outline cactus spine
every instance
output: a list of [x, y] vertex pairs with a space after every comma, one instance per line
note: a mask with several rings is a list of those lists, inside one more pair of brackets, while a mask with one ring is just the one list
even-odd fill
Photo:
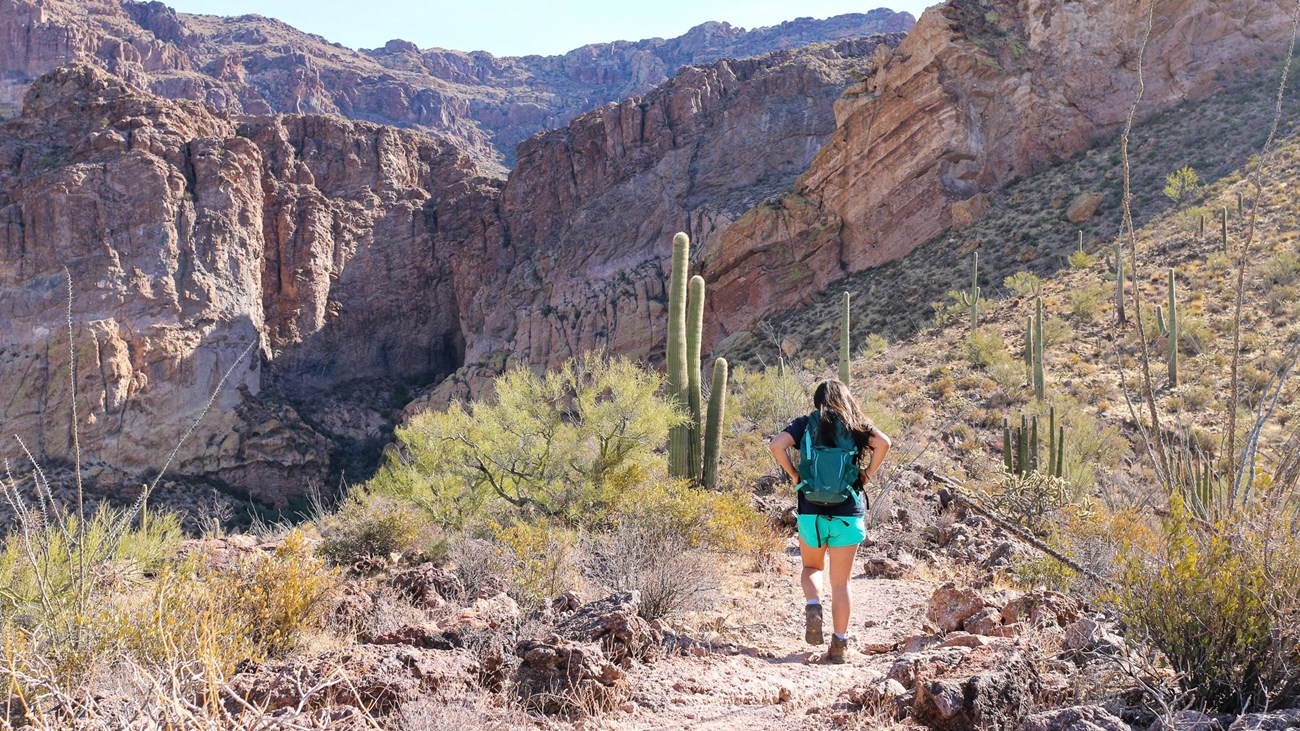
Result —
[[691, 457], [690, 462], [693, 474], [699, 474], [701, 459], [700, 444], [703, 437], [700, 427], [702, 423], [703, 409], [701, 390], [701, 351], [702, 322], [705, 298], [705, 280], [698, 275], [691, 278], [688, 286], [687, 337], [687, 354], [688, 396], [692, 430], [690, 442]]
[[1043, 358], [1044, 347], [1043, 308], [1042, 298], [1038, 297], [1036, 301], [1036, 313], [1033, 332], [1034, 347], [1033, 358], [1033, 381], [1036, 399], [1041, 402], [1044, 398], [1045, 392], [1045, 380]]
[[704, 434], [703, 469], [703, 480], [705, 487], [716, 488], [717, 481], [722, 425], [725, 420], [726, 397], [728, 378], [728, 364], [725, 358], [717, 358], [714, 363], [710, 394], [707, 410], [707, 422]]
[[[668, 331], [666, 350], [667, 368], [667, 388], [669, 399], [683, 410], [689, 409], [688, 384], [689, 386], [686, 320], [687, 278], [689, 251], [689, 237], [684, 233], [677, 233], [673, 240], [673, 252], [669, 286]], [[669, 434], [669, 475], [675, 478], [692, 478], [690, 441], [693, 429], [688, 423], [672, 428]]]
[[840, 329], [839, 374], [839, 380], [847, 386], [850, 382], [850, 296], [849, 292], [844, 292], [842, 298], [842, 309]]
[[1125, 307], [1124, 284], [1125, 286], [1125, 271], [1123, 257], [1123, 248], [1121, 243], [1117, 240], [1115, 246], [1115, 271], [1116, 281], [1115, 288], [1116, 316], [1118, 325], [1123, 325], [1127, 322]]
[[1175, 271], [1171, 267], [1168, 277], [1168, 306], [1167, 327], [1168, 349], [1168, 370], [1170, 387], [1176, 387], [1178, 383], [1178, 354], [1179, 326], [1177, 310]]
[[971, 285], [968, 291], [960, 293], [958, 297], [959, 303], [970, 310], [971, 329], [978, 327], [980, 299], [982, 290], [978, 285], [978, 275], [979, 263], [978, 252], [974, 252], [972, 262]]

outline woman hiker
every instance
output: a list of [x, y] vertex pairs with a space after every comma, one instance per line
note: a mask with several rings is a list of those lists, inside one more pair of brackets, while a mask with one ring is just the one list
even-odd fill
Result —
[[[877, 471], [892, 445], [889, 438], [869, 423], [846, 385], [835, 379], [820, 382], [813, 395], [814, 412], [796, 419], [770, 440], [769, 449], [796, 487], [798, 503], [798, 530], [803, 567], [801, 581], [806, 601], [805, 641], [818, 646], [823, 642], [823, 616], [820, 594], [822, 575], [829, 554], [833, 633], [826, 661], [837, 664], [844, 663], [848, 646], [847, 635], [851, 610], [851, 597], [848, 585], [857, 548], [865, 538], [865, 511], [869, 504], [863, 489]], [[796, 469], [787, 452], [792, 447], [800, 448], [800, 466]], [[863, 452], [869, 452], [870, 458], [863, 466]]]

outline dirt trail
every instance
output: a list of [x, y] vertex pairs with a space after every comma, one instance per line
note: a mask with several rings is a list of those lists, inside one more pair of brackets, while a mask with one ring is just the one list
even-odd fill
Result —
[[[616, 712], [609, 719], [610, 727], [625, 730], [690, 729], [700, 731], [783, 729], [829, 729], [843, 721], [847, 708], [844, 693], [867, 684], [873, 671], [886, 672], [894, 655], [867, 655], [858, 651], [872, 644], [891, 643], [920, 631], [926, 603], [936, 584], [928, 581], [874, 579], [858, 573], [850, 583], [854, 606], [850, 634], [854, 651], [847, 665], [827, 665], [821, 660], [827, 646], [812, 647], [803, 642], [803, 600], [799, 585], [799, 558], [793, 542], [777, 571], [755, 575], [740, 596], [728, 597], [732, 606], [719, 619], [726, 624], [720, 633], [740, 648], [738, 654], [712, 652], [701, 656], [675, 656], [633, 673], [635, 707]], [[825, 634], [830, 638], [830, 612], [827, 605]]]

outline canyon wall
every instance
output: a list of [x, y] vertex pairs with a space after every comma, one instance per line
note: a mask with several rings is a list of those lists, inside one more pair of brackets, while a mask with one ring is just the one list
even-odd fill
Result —
[[464, 149], [490, 173], [503, 175], [513, 162], [515, 145], [535, 133], [564, 125], [579, 113], [649, 91], [675, 74], [680, 67], [882, 32], [905, 32], [915, 23], [911, 15], [882, 9], [821, 20], [807, 18], [750, 31], [723, 23], [706, 23], [677, 38], [592, 44], [560, 56], [496, 57], [484, 52], [467, 53], [437, 49], [425, 50], [400, 39], [372, 51], [355, 51], [263, 16], [222, 17], [179, 14], [162, 3], [111, 0], [0, 0], [0, 118], [15, 116], [26, 88], [36, 77], [70, 62], [94, 64], [142, 89], [167, 97], [203, 101], [228, 114], [325, 113], [397, 126], [418, 128]]
[[[333, 446], [322, 427], [310, 428], [295, 402], [343, 383], [436, 378], [459, 365], [464, 345], [446, 259], [434, 244], [435, 223], [458, 190], [471, 185], [475, 169], [465, 154], [423, 135], [326, 116], [227, 118], [199, 104], [166, 100], [138, 91], [90, 66], [72, 66], [48, 75], [29, 90], [23, 115], [0, 128], [0, 395], [0, 421], [7, 436], [21, 434], [41, 458], [64, 462], [74, 457], [70, 412], [66, 276], [74, 287], [71, 305], [80, 418], [75, 425], [94, 476], [111, 485], [141, 479], [139, 471], [158, 467], [216, 390], [213, 411], [178, 455], [178, 472], [215, 476], [274, 504], [326, 478]], [[0, 455], [20, 461], [21, 449], [7, 437]]]

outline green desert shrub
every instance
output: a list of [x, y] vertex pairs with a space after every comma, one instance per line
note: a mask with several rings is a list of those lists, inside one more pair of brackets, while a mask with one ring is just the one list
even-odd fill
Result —
[[788, 366], [784, 374], [777, 368], [750, 369], [739, 365], [730, 376], [727, 412], [737, 430], [755, 430], [763, 434], [771, 434], [784, 427], [794, 418], [809, 411], [810, 392], [792, 366]]
[[1294, 619], [1300, 611], [1300, 549], [1289, 512], [1262, 505], [1241, 507], [1230, 519], [1209, 526], [1195, 517], [1176, 494], [1155, 549], [1134, 548], [1124, 553], [1116, 601], [1132, 635], [1155, 646], [1176, 672], [1177, 681], [1196, 705], [1223, 712], [1285, 708], [1300, 704], [1300, 640]]
[[370, 492], [406, 498], [425, 508], [444, 528], [461, 528], [489, 512], [524, 516], [548, 516], [574, 525], [598, 523], [621, 493], [663, 471], [663, 457], [655, 451], [664, 444], [669, 428], [683, 422], [685, 417], [659, 394], [663, 380], [658, 375], [626, 359], [588, 356], [541, 376], [519, 367], [495, 379], [491, 397], [465, 405], [454, 404], [445, 411], [427, 411], [414, 416], [408, 425], [396, 429], [400, 445], [367, 488]]
[[1042, 282], [1040, 278], [1030, 271], [1025, 270], [1014, 273], [1005, 278], [1003, 284], [1006, 289], [1016, 296], [1037, 296], [1042, 294]]
[[333, 564], [347, 566], [366, 559], [383, 558], [395, 553], [416, 552], [436, 559], [445, 555], [445, 544], [427, 512], [413, 502], [362, 490], [349, 495], [334, 513], [320, 517], [315, 521], [322, 536], [321, 553]]

